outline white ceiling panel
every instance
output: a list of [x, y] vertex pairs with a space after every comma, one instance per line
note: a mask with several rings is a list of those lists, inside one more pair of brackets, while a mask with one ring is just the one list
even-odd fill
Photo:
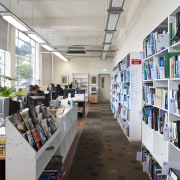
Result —
[[112, 0], [112, 7], [122, 7], [124, 0]]

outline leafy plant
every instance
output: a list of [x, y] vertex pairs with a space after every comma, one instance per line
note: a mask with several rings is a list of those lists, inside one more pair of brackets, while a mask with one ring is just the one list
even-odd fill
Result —
[[11, 81], [15, 81], [17, 80], [8, 76], [2, 75], [0, 75], [0, 82], [7, 80]]
[[[17, 91], [19, 92], [14, 92], [16, 86], [12, 86], [12, 87], [8, 89], [7, 86], [2, 87], [1, 85], [0, 88], [0, 96], [7, 97], [8, 97], [12, 99], [18, 96], [25, 96], [22, 91], [23, 90]], [[2, 75], [0, 75], [0, 79], [1, 83], [3, 78], [3, 81], [6, 80], [14, 81], [17, 80], [10, 77]]]

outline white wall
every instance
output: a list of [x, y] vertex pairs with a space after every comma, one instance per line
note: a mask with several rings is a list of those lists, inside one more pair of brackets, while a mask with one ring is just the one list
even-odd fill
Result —
[[65, 62], [59, 59], [58, 57], [54, 56], [54, 75], [53, 80], [54, 78], [54, 83], [56, 84], [60, 83], [61, 85], [60, 79], [61, 75], [68, 75], [69, 77], [69, 83], [72, 82], [72, 74], [75, 73], [88, 73], [89, 75], [94, 74], [104, 74], [106, 73], [102, 72], [102, 69], [108, 69], [108, 72], [105, 74], [110, 74], [112, 67], [112, 61], [110, 60], [103, 60], [92, 58], [93, 59], [87, 58], [75, 59], [68, 61], [70, 62]]
[[[115, 57], [113, 62], [113, 66], [114, 66], [126, 55], [130, 52], [133, 51], [142, 51], [143, 47], [143, 40], [149, 33], [177, 7], [180, 6], [180, 0], [136, 0], [138, 1], [133, 1], [131, 7], [124, 12], [126, 17], [126, 22], [124, 28], [119, 31], [119, 33], [117, 41], [117, 48], [118, 50]], [[120, 22], [121, 24], [121, 18], [120, 20], [119, 24]]]

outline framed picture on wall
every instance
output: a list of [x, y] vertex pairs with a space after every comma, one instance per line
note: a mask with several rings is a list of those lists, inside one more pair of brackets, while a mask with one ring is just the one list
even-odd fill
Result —
[[91, 85], [97, 85], [97, 76], [95, 75], [91, 75]]
[[69, 81], [68, 83], [68, 75], [61, 75], [61, 85], [68, 85]]

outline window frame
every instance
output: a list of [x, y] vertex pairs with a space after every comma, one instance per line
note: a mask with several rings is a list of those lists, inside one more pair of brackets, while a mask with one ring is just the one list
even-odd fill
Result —
[[[31, 84], [35, 84], [38, 83], [39, 77], [39, 43], [38, 43], [31, 38], [29, 37], [24, 33], [16, 29], [15, 36], [15, 47], [21, 48], [20, 47], [20, 41], [25, 44], [31, 47], [31, 58], [30, 56], [29, 60], [23, 60], [25, 61], [30, 65], [31, 65], [33, 69], [32, 70], [32, 75], [29, 79], [32, 83], [24, 85], [20, 84], [19, 80], [17, 79], [21, 78], [18, 71], [18, 60], [17, 58], [19, 55], [15, 53], [16, 59], [16, 76], [17, 80], [16, 81], [16, 85], [19, 87], [23, 87], [27, 86]], [[29, 38], [29, 42], [26, 41], [20, 37], [20, 33]]]

